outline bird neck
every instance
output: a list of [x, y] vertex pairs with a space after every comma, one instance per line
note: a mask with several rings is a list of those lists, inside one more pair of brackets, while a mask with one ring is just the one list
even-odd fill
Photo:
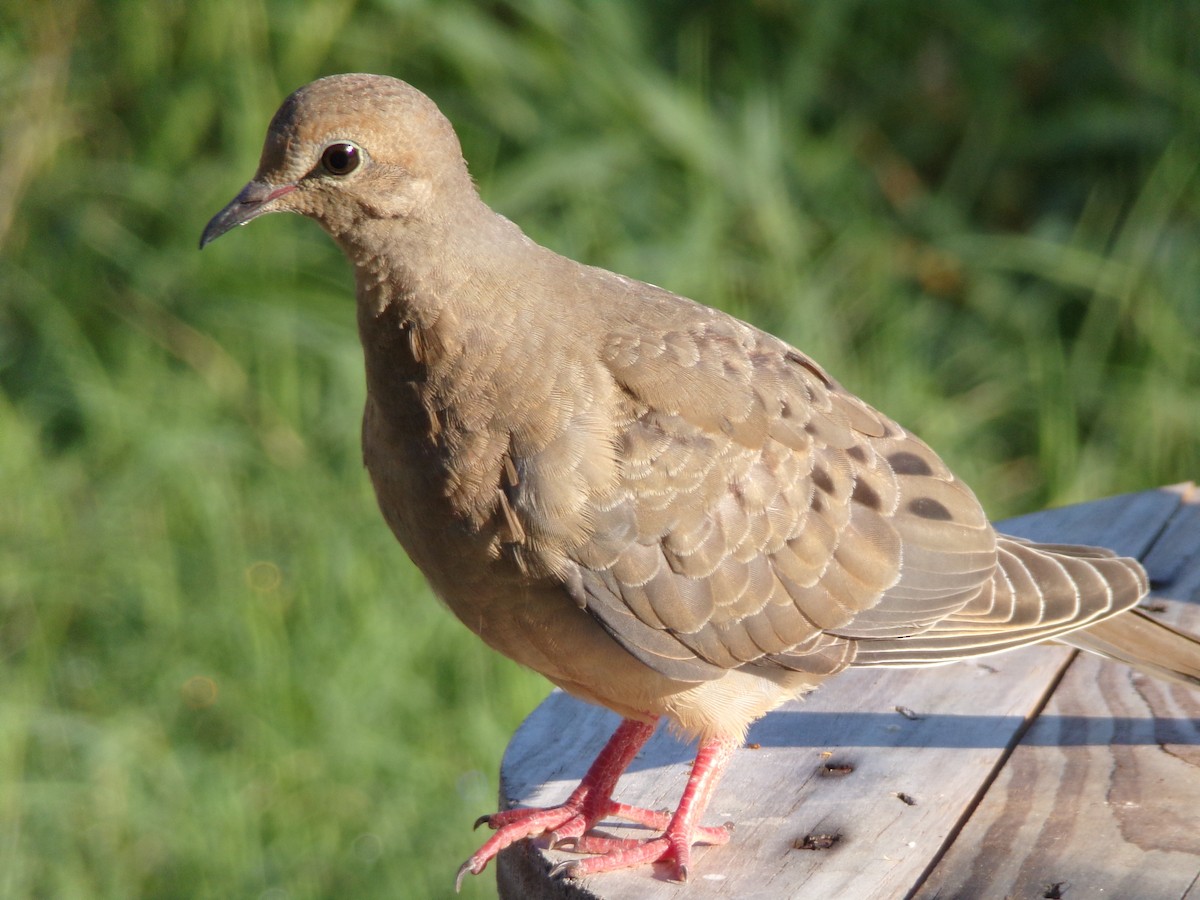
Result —
[[538, 272], [558, 257], [528, 239], [516, 226], [478, 201], [432, 223], [377, 223], [388, 228], [375, 236], [360, 233], [357, 241], [339, 241], [356, 268], [359, 331], [367, 357], [368, 371], [393, 379], [398, 368], [410, 373], [408, 379], [435, 393], [463, 378], [508, 346], [518, 342], [532, 353], [542, 331], [523, 327], [540, 301]]
[[422, 327], [431, 326], [451, 307], [459, 307], [463, 315], [492, 313], [488, 308], [470, 309], [475, 303], [490, 304], [472, 285], [495, 284], [498, 272], [513, 272], [530, 253], [539, 250], [513, 223], [492, 211], [472, 192], [471, 196], [420, 218], [372, 220], [333, 237], [354, 266], [360, 315], [376, 316], [395, 304], [403, 319]]

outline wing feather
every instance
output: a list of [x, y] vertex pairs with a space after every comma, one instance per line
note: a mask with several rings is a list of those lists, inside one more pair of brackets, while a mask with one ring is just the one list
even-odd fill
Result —
[[[598, 482], [582, 469], [590, 443], [562, 435], [527, 439], [549, 458], [543, 466], [516, 466], [526, 493], [514, 492], [512, 506], [528, 534], [554, 532], [529, 520], [571, 512], [571, 492], [587, 481], [588, 528], [548, 569], [569, 568], [593, 617], [638, 659], [670, 677], [692, 681], [713, 679], [729, 669], [751, 665], [827, 674], [847, 665], [926, 665], [1060, 635], [1128, 605], [1143, 587], [1127, 562], [1102, 551], [1040, 546], [996, 535], [973, 494], [924, 443], [843, 389], [810, 359], [770, 336], [705, 307], [651, 303], [629, 327], [614, 326], [601, 357], [622, 405], [611, 437], [618, 474]], [[539, 478], [560, 478], [566, 487], [533, 483]]]

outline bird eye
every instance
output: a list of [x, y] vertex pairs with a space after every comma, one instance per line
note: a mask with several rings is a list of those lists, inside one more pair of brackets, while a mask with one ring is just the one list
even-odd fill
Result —
[[361, 162], [361, 153], [358, 147], [348, 142], [340, 142], [331, 144], [324, 149], [321, 159], [321, 165], [329, 173], [336, 176], [345, 176], [355, 170]]

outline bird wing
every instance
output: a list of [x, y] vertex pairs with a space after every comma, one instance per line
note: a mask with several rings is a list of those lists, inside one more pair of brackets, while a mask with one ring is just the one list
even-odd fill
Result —
[[[600, 358], [623, 400], [600, 417], [613, 426], [618, 475], [586, 498], [586, 526], [549, 567], [560, 574], [568, 593], [635, 657], [668, 677], [686, 681], [710, 680], [742, 665], [773, 666], [826, 676], [849, 665], [923, 665], [1001, 650], [1064, 633], [1125, 608], [1145, 589], [1137, 564], [1091, 549], [1048, 547], [997, 536], [973, 494], [923, 442], [842, 388], [812, 360], [780, 340], [719, 312], [663, 292], [650, 294], [632, 311], [618, 307], [607, 330]], [[529, 533], [549, 534], [551, 526], [547, 496], [568, 492], [578, 508], [583, 494], [567, 487], [567, 468], [580, 485], [583, 452], [558, 453], [562, 465], [533, 467], [517, 462], [521, 487], [511, 498]]]
[[[572, 549], [571, 590], [613, 636], [640, 659], [670, 677], [700, 680], [746, 664], [777, 665], [804, 671], [833, 672], [851, 662], [856, 639], [907, 637], [927, 631], [968, 604], [991, 577], [996, 564], [995, 536], [974, 496], [923, 443], [843, 389], [809, 358], [763, 332], [702, 306], [661, 310], [652, 303], [642, 309], [642, 320], [611, 327], [601, 355], [626, 399], [628, 407], [617, 436], [621, 473], [617, 486], [593, 500], [589, 536]], [[657, 309], [664, 327], [646, 327]]]

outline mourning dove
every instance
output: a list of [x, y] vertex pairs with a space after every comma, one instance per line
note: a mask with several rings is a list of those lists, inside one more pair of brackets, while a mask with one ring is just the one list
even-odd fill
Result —
[[[564, 867], [573, 877], [662, 860], [685, 880], [693, 842], [723, 843], [730, 831], [699, 825], [714, 786], [753, 720], [850, 666], [935, 665], [1053, 639], [1129, 663], [1155, 675], [1200, 685], [1200, 643], [1133, 609], [1148, 587], [1141, 565], [1101, 549], [1032, 543], [995, 533], [974, 495], [922, 441], [847, 391], [807, 355], [742, 321], [651, 285], [575, 262], [536, 244], [478, 197], [451, 125], [424, 94], [393, 78], [352, 73], [318, 80], [288, 96], [270, 124], [257, 174], [205, 228], [200, 246], [265, 213], [291, 211], [316, 219], [355, 266], [358, 328], [365, 355], [364, 458], [386, 523], [445, 604], [488, 645], [576, 696], [615, 710], [624, 720], [580, 784], [560, 808], [503, 810], [485, 819], [497, 832], [459, 869], [459, 883], [517, 840], [543, 833], [583, 854]], [[618, 777], [664, 717], [700, 744], [679, 808], [672, 815], [624, 806], [611, 798]], [[646, 841], [598, 837], [589, 829], [612, 814], [662, 831]]]

